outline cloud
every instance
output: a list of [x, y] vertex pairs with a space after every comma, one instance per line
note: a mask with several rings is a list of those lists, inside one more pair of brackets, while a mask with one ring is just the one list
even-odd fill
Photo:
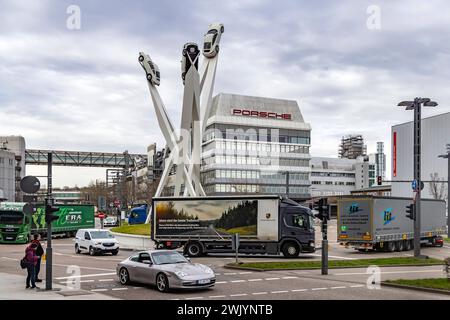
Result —
[[2, 120], [0, 135], [21, 134], [26, 137], [28, 147], [54, 149], [121, 152], [126, 149], [134, 153], [144, 153], [147, 145], [156, 141], [161, 148], [164, 143], [155, 115], [143, 72], [137, 61], [138, 51], [147, 52], [160, 67], [162, 80], [159, 89], [175, 127], [179, 127], [183, 89], [180, 74], [181, 47], [190, 40], [200, 43], [209, 23], [219, 21], [225, 24], [214, 91], [297, 100], [306, 121], [312, 125], [312, 156], [336, 156], [340, 137], [350, 133], [360, 133], [364, 135], [370, 153], [375, 151], [377, 141], [384, 141], [389, 160], [390, 152], [390, 126], [413, 119], [411, 114], [396, 106], [398, 101], [420, 96], [429, 96], [440, 103], [438, 108], [424, 111], [425, 116], [447, 112], [450, 94], [446, 88], [450, 66], [450, 11], [446, 1], [377, 1], [381, 11], [381, 30], [369, 30], [366, 26], [368, 15], [366, 10], [372, 1], [326, 1], [318, 3], [307, 1], [279, 1], [275, 7], [272, 1], [229, 1], [212, 3], [204, 0], [159, 2], [137, 1], [127, 4], [116, 0], [105, 2], [78, 1], [81, 11], [81, 30], [66, 29], [67, 8], [73, 1], [1, 1], [0, 23], [0, 116]]

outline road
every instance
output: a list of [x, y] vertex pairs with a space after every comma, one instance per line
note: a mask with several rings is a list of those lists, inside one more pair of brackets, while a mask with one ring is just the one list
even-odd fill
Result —
[[[227, 269], [222, 267], [235, 259], [226, 255], [195, 258], [191, 261], [207, 264], [212, 267], [218, 277], [215, 288], [198, 291], [176, 291], [163, 294], [152, 287], [135, 284], [123, 286], [119, 283], [115, 271], [116, 264], [133, 253], [122, 249], [117, 256], [106, 255], [92, 257], [86, 254], [78, 255], [74, 253], [74, 239], [54, 239], [54, 268], [53, 274], [55, 283], [65, 285], [72, 274], [67, 272], [69, 266], [80, 266], [80, 278], [81, 289], [104, 294], [121, 299], [172, 299], [181, 300], [228, 299], [257, 300], [296, 299], [406, 299], [430, 300], [450, 299], [450, 296], [393, 288], [369, 289], [366, 284], [368, 276], [365, 268], [349, 269], [331, 269], [329, 275], [325, 276], [320, 275], [320, 270], [255, 272]], [[400, 278], [420, 278], [443, 277], [442, 266], [426, 266], [424, 267], [390, 267], [381, 269], [381, 280]], [[0, 272], [26, 275], [18, 266], [19, 259], [23, 257], [24, 245], [0, 245]], [[334, 242], [330, 247], [330, 255], [335, 259], [348, 259], [402, 255], [411, 255], [411, 253], [403, 252], [389, 254], [385, 253], [361, 253], [343, 248]], [[450, 246], [442, 248], [423, 248], [424, 253], [437, 258], [450, 257]], [[240, 261], [277, 261], [286, 259], [274, 256], [241, 256]], [[320, 253], [302, 255], [299, 259], [318, 260], [320, 257]], [[45, 277], [45, 265], [43, 264], [41, 274]]]

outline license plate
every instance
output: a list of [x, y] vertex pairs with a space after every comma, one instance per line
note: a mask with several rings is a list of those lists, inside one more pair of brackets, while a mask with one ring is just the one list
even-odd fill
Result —
[[6, 240], [13, 240], [13, 237], [5, 237]]
[[205, 284], [210, 283], [210, 280], [208, 279], [204, 280], [198, 280], [198, 284]]

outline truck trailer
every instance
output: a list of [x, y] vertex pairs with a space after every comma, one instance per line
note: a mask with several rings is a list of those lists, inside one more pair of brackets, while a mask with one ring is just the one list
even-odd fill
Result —
[[[45, 237], [47, 230], [47, 225], [45, 221], [45, 207], [42, 205], [38, 205], [35, 213], [30, 213], [28, 209], [29, 204], [18, 202], [2, 202], [0, 205], [0, 243], [27, 243], [30, 241], [32, 234], [38, 233]], [[59, 219], [52, 222], [52, 234], [57, 235], [74, 236], [79, 228], [92, 228], [95, 226], [94, 213], [94, 205], [56, 205], [61, 209], [55, 214], [59, 216]]]
[[151, 220], [151, 237], [158, 249], [173, 249], [184, 247], [184, 253], [192, 257], [196, 257], [211, 253], [230, 253], [234, 252], [232, 245], [232, 235], [238, 233], [240, 238], [238, 253], [255, 254], [282, 254], [286, 257], [296, 257], [302, 252], [315, 252], [315, 244], [314, 217], [309, 208], [304, 207], [289, 199], [276, 196], [225, 196], [223, 197], [186, 197], [182, 198], [170, 197], [161, 197], [152, 199]]
[[[337, 235], [337, 241], [348, 247], [352, 247], [360, 251], [374, 250], [379, 251], [407, 251], [413, 249], [414, 229], [414, 221], [407, 217], [406, 207], [412, 203], [412, 198], [365, 196], [352, 196], [338, 198]], [[442, 235], [446, 233], [446, 205], [444, 200], [421, 199], [421, 243], [427, 243], [438, 246], [443, 246]]]

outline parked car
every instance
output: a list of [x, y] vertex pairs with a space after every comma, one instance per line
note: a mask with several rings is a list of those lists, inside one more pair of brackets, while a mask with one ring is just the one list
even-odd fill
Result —
[[174, 250], [151, 250], [140, 252], [124, 260], [117, 265], [117, 274], [121, 283], [125, 285], [132, 281], [147, 284], [155, 285], [159, 292], [165, 292], [172, 288], [182, 288], [186, 289], [205, 288], [214, 286], [216, 280], [215, 275], [212, 269], [202, 264], [193, 263], [178, 252]]
[[219, 23], [209, 24], [209, 29], [207, 33], [205, 34], [204, 39], [204, 44], [203, 53], [205, 57], [211, 58], [215, 56], [219, 51], [219, 43], [221, 38], [221, 34], [224, 33], [224, 28], [223, 24]]
[[138, 59], [141, 65], [144, 69], [145, 70], [147, 79], [154, 85], [160, 85], [160, 72], [158, 66], [154, 63], [152, 61], [148, 55], [142, 52], [139, 53], [139, 57]]
[[106, 227], [111, 227], [118, 226], [118, 222], [116, 218], [112, 217], [106, 217], [103, 221], [103, 226]]
[[87, 252], [92, 256], [101, 253], [106, 253], [110, 252], [113, 255], [117, 255], [119, 251], [119, 245], [113, 234], [109, 230], [97, 229], [78, 229], [75, 239], [75, 253], [78, 254], [82, 253], [83, 251]]
[[195, 43], [186, 43], [183, 48], [182, 55], [181, 67], [182, 71], [182, 76], [183, 82], [184, 84], [186, 74], [189, 69], [193, 64], [198, 71], [198, 63], [200, 51], [197, 44]]

